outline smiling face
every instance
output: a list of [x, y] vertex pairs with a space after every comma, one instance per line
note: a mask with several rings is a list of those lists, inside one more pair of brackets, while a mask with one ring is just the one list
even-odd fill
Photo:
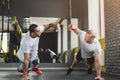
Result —
[[32, 37], [33, 38], [40, 37], [41, 34], [40, 29], [36, 24], [31, 24], [29, 28], [31, 38]]
[[41, 28], [37, 27], [33, 30], [35, 31], [31, 33], [33, 36], [34, 37], [40, 37], [41, 33], [40, 34], [40, 29]]

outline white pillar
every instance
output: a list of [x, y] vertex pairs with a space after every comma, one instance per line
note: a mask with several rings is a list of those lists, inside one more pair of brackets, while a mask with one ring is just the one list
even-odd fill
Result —
[[[78, 47], [78, 36], [73, 32], [71, 32], [71, 47], [72, 51], [75, 47]], [[78, 26], [78, 19], [77, 18], [73, 18], [72, 20], [71, 18], [71, 22], [75, 25]]]
[[63, 24], [63, 52], [67, 50], [67, 21], [66, 18], [62, 24]]
[[61, 28], [58, 32], [58, 54], [62, 53], [61, 52], [61, 43], [62, 45], [61, 40]]
[[100, 27], [100, 0], [88, 0], [88, 29], [92, 29], [96, 31], [97, 35], [97, 38], [100, 38], [100, 30], [101, 32]]
[[100, 9], [101, 13], [100, 11], [101, 15], [101, 38], [105, 38], [105, 17], [104, 12], [105, 14], [104, 9], [104, 0], [100, 0]]

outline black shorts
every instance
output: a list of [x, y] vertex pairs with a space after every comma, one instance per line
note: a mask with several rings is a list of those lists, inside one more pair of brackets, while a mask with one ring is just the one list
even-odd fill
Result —
[[[79, 62], [80, 61], [84, 59], [81, 57], [81, 50], [80, 48], [76, 56], [76, 58]], [[94, 56], [90, 58], [87, 58], [87, 63], [89, 64], [93, 64], [94, 62]]]
[[76, 56], [76, 58], [79, 62], [80, 61], [84, 59], [81, 57], [81, 50], [80, 48]]

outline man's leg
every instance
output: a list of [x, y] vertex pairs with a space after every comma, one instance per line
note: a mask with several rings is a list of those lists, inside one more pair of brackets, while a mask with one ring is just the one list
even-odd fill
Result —
[[90, 57], [92, 58], [87, 58], [88, 70], [88, 74], [92, 74], [93, 70], [94, 61], [94, 57]]
[[23, 71], [24, 63], [20, 61], [20, 64], [17, 70], [19, 71], [17, 72], [23, 73]]
[[81, 49], [79, 49], [78, 54], [77, 52], [76, 58], [72, 63], [68, 70], [67, 71], [67, 75], [71, 74], [71, 72], [72, 72], [74, 67], [82, 60], [81, 53]]
[[62, 63], [62, 60], [60, 59], [60, 55], [54, 55], [52, 59], [53, 61], [53, 63]]
[[39, 64], [38, 59], [37, 59], [33, 61], [32, 62], [33, 65], [32, 70], [35, 71], [38, 75], [42, 75], [42, 71], [38, 69], [39, 67], [38, 62]]
[[57, 62], [59, 58], [57, 55], [53, 55], [52, 59], [52, 63], [57, 63]]
[[72, 70], [80, 61], [79, 60], [75, 59], [72, 63], [70, 67]]
[[[24, 62], [20, 61], [20, 64], [17, 70], [19, 71], [17, 72], [23, 73], [24, 68], [23, 70], [24, 66]], [[30, 64], [29, 62], [29, 67], [27, 68], [30, 68]], [[29, 74], [29, 69], [28, 72]]]

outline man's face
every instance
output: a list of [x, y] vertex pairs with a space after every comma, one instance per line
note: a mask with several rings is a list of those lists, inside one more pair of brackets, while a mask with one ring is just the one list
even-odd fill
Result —
[[90, 44], [94, 42], [94, 39], [96, 37], [90, 34], [86, 34], [86, 42]]
[[36, 27], [34, 32], [33, 33], [34, 37], [40, 37], [41, 34], [40, 29], [39, 27]]

